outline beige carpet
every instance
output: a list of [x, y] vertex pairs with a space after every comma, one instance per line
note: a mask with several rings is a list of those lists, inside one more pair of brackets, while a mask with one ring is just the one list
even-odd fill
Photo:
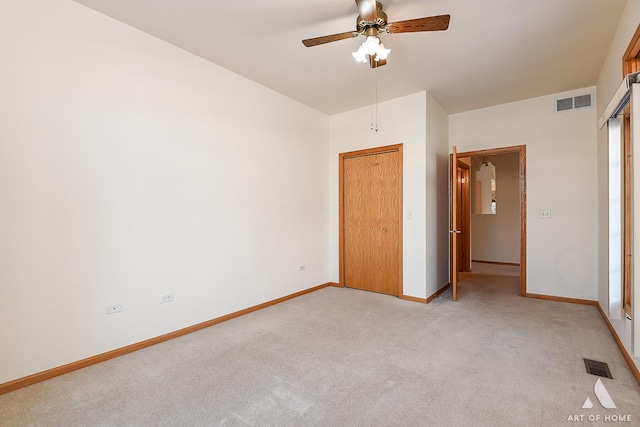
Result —
[[472, 270], [474, 273], [483, 274], [503, 275], [516, 276], [520, 276], [520, 266], [507, 265], [472, 262]]
[[[0, 396], [0, 425], [5, 426], [492, 426], [606, 425], [605, 416], [631, 416], [632, 422], [623, 425], [640, 425], [640, 390], [595, 307], [528, 299], [517, 296], [518, 276], [467, 274], [462, 277], [459, 302], [451, 303], [449, 291], [426, 306], [392, 297], [349, 289], [327, 288], [163, 344]], [[615, 379], [602, 380], [617, 409], [603, 409], [593, 391], [598, 377], [585, 373], [583, 357], [607, 362]], [[580, 409], [588, 396], [593, 403], [592, 409]], [[567, 421], [574, 416], [583, 415], [582, 422]]]

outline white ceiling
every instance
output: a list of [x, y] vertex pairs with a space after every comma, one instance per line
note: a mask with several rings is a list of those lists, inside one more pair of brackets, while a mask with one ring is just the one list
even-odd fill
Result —
[[[378, 99], [382, 101], [426, 90], [450, 113], [455, 113], [558, 92], [594, 85], [627, 0], [381, 0], [390, 22], [442, 14], [452, 15], [448, 31], [382, 35], [385, 45], [392, 49], [387, 65], [378, 70]], [[355, 0], [75, 0], [78, 2], [213, 62], [325, 113], [333, 114], [368, 105], [373, 101], [373, 77], [368, 65], [355, 62], [351, 54], [364, 39], [360, 37], [309, 48], [304, 47], [300, 40], [354, 30], [357, 11]]]

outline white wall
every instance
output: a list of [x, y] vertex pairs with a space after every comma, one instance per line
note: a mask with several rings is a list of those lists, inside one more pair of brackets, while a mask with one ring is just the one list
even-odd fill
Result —
[[[401, 143], [403, 144], [403, 201], [405, 213], [403, 235], [403, 290], [405, 295], [421, 298], [426, 298], [426, 167], [426, 95], [424, 91], [416, 94], [378, 104], [378, 133], [370, 129], [371, 111], [368, 107], [330, 116], [330, 169], [331, 219], [330, 234], [332, 239], [331, 246], [331, 277], [334, 282], [339, 282], [338, 221], [339, 217], [338, 200], [338, 157], [340, 153]], [[413, 220], [406, 219], [406, 213], [412, 210]]]
[[[0, 18], [0, 116], [0, 283], [4, 303], [0, 315], [0, 383], [118, 348], [327, 282], [329, 278], [328, 117], [250, 81], [69, 0], [3, 2]], [[105, 304], [124, 302], [124, 313], [105, 316]], [[176, 301], [159, 305], [159, 294], [173, 291]], [[423, 156], [411, 143], [408, 153]], [[409, 182], [408, 191], [422, 192]], [[424, 102], [418, 112], [424, 117]]]
[[[564, 297], [595, 300], [597, 296], [597, 230], [596, 109], [591, 108], [562, 113], [554, 113], [554, 102], [556, 98], [593, 92], [594, 87], [581, 90], [531, 99], [458, 114], [450, 116], [450, 145], [456, 145], [459, 152], [526, 144], [527, 188], [527, 292]], [[551, 219], [539, 219], [540, 210], [551, 210]]]
[[[606, 60], [601, 70], [597, 85], [597, 113], [599, 118], [622, 80], [622, 58], [640, 22], [640, 0], [630, 0], [623, 13]], [[598, 134], [598, 189], [599, 201], [598, 205], [599, 219], [598, 225], [599, 233], [599, 249], [598, 300], [604, 312], [608, 313], [609, 302], [608, 295], [609, 290], [608, 275], [608, 177], [607, 132], [606, 125]], [[622, 316], [614, 316], [610, 320], [619, 337], [629, 354], [633, 354], [631, 350], [631, 322]], [[640, 357], [634, 357], [635, 366], [640, 367]]]
[[426, 228], [427, 260], [427, 286], [426, 293], [427, 297], [432, 295], [440, 288], [449, 282], [449, 235], [450, 223], [449, 214], [449, 168], [449, 116], [431, 95], [427, 92], [427, 115], [426, 124], [427, 130], [426, 153], [426, 216], [427, 224]]
[[[498, 155], [485, 157], [496, 166], [496, 195], [497, 209], [496, 214], [477, 214], [471, 213], [471, 259], [476, 260], [515, 263], [520, 263], [520, 202], [519, 179], [519, 153], [507, 153]], [[484, 157], [476, 157], [472, 164], [478, 167]], [[476, 172], [472, 167], [471, 174]]]

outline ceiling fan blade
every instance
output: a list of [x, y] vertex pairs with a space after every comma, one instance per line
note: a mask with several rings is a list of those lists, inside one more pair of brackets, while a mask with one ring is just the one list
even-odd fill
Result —
[[377, 20], [377, 9], [376, 0], [355, 0], [359, 13], [360, 17], [365, 21], [369, 21], [371, 22]]
[[389, 33], [404, 33], [411, 32], [434, 31], [440, 31], [448, 29], [450, 19], [450, 15], [443, 15], [428, 17], [389, 23], [387, 28]]
[[380, 59], [377, 61], [371, 56], [369, 56], [369, 62], [370, 68], [375, 68], [380, 67], [384, 65], [386, 65], [387, 61], [386, 59]]
[[315, 46], [345, 39], [357, 37], [359, 33], [351, 31], [352, 32], [348, 32], [331, 35], [319, 37], [308, 39], [303, 40], [302, 43], [307, 47], [311, 47]]

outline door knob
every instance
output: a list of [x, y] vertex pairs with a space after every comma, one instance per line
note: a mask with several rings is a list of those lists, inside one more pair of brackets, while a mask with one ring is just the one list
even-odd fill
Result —
[[385, 233], [386, 233], [387, 229], [386, 228], [382, 228], [382, 232]]

